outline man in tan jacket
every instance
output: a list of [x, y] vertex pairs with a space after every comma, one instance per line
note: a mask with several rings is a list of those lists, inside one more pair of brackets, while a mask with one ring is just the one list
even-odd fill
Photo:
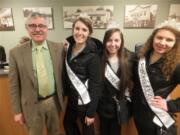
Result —
[[[47, 35], [48, 31], [46, 18], [44, 15], [34, 12], [28, 18], [26, 22], [26, 28], [32, 40], [26, 42], [19, 46], [17, 46], [10, 51], [10, 55], [9, 66], [10, 66], [9, 73], [9, 88], [12, 105], [14, 113], [14, 118], [15, 122], [26, 126], [28, 131], [30, 135], [41, 135], [43, 127], [46, 126], [48, 135], [59, 135], [59, 115], [59, 111], [63, 109], [62, 86], [61, 82], [62, 60], [63, 45], [52, 42], [47, 40]], [[37, 53], [40, 46], [42, 56], [41, 60], [36, 58], [39, 57]], [[44, 69], [40, 68], [39, 64], [43, 62]], [[43, 79], [42, 78], [42, 74], [46, 73]]]

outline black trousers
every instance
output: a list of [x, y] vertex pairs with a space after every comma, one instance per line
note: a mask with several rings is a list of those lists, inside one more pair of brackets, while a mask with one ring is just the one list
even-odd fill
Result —
[[99, 115], [100, 125], [100, 135], [121, 135], [121, 131], [120, 133], [121, 130], [121, 127], [118, 123], [117, 118], [107, 118], [100, 116]]
[[[66, 134], [67, 135], [95, 135], [94, 130], [94, 126], [93, 124], [89, 126], [88, 127], [85, 123], [85, 119], [87, 107], [83, 105], [84, 106], [79, 106], [75, 107], [71, 105], [72, 104], [68, 102], [67, 108], [66, 111], [64, 118], [64, 126]], [[78, 119], [80, 123], [80, 126], [77, 122]], [[81, 129], [83, 130], [80, 130]]]

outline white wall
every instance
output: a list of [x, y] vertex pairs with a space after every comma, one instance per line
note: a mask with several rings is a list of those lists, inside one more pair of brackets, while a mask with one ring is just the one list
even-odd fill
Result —
[[[25, 7], [51, 7], [53, 8], [54, 20], [54, 28], [53, 30], [49, 30], [49, 39], [54, 41], [59, 42], [63, 41], [65, 38], [71, 34], [71, 29], [64, 29], [63, 26], [63, 18], [62, 7], [65, 6], [85, 6], [106, 5], [113, 5], [114, 7], [114, 13], [113, 20], [118, 22], [124, 34], [125, 40], [125, 46], [131, 50], [134, 50], [134, 45], [138, 42], [145, 42], [145, 41], [152, 31], [154, 29], [127, 29], [123, 28], [124, 18], [124, 13], [125, 5], [128, 4], [156, 4], [158, 5], [158, 9], [156, 21], [156, 25], [163, 21], [167, 19], [169, 11], [170, 5], [170, 4], [179, 3], [180, 5], [180, 0], [0, 0], [0, 8], [12, 8], [15, 27], [15, 31], [0, 31], [0, 45], [4, 45], [7, 55], [9, 51], [9, 50], [17, 44], [21, 37], [27, 35], [27, 33], [24, 26], [24, 21], [22, 9]], [[102, 41], [105, 30], [106, 29], [95, 29], [93, 35], [93, 36], [98, 38]]]

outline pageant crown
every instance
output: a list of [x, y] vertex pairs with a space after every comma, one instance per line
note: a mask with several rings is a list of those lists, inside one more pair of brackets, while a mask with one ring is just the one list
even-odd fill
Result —
[[174, 19], [169, 19], [167, 20], [166, 20], [157, 26], [157, 28], [160, 28], [164, 26], [170, 26], [174, 28], [179, 30], [180, 32], [180, 22], [178, 22]]
[[106, 31], [114, 28], [120, 28], [120, 26], [117, 22], [113, 21], [110, 21], [107, 25]]
[[86, 18], [90, 20], [91, 21], [92, 21], [89, 15], [85, 12], [81, 13], [80, 13], [79, 17]]

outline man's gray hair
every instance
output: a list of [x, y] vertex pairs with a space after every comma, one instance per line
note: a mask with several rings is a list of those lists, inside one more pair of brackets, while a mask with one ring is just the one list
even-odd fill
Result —
[[27, 27], [27, 25], [32, 18], [44, 18], [45, 20], [46, 26], [47, 24], [47, 20], [45, 14], [42, 14], [38, 12], [33, 12], [30, 14], [29, 15], [26, 20], [25, 24]]

